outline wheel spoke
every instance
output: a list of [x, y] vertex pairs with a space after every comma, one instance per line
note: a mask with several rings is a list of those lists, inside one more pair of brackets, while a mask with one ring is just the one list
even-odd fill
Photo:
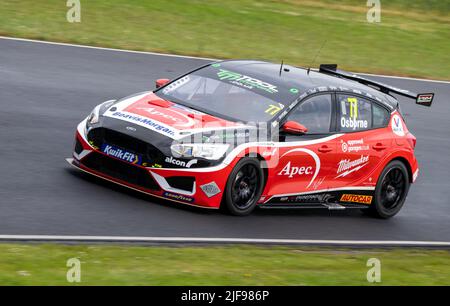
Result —
[[394, 209], [398, 206], [402, 199], [404, 195], [405, 191], [406, 179], [401, 169], [397, 168], [393, 168], [386, 174], [382, 182], [381, 187], [381, 205], [387, 209]]
[[232, 192], [232, 199], [236, 206], [242, 209], [244, 209], [253, 203], [258, 188], [259, 180], [257, 168], [251, 164], [247, 164], [242, 167], [238, 172], [231, 188]]

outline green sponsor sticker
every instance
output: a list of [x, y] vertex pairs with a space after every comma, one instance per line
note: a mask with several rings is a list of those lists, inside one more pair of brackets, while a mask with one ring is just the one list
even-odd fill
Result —
[[299, 90], [295, 88], [291, 88], [290, 91], [291, 93], [295, 94], [299, 93]]
[[217, 74], [218, 78], [223, 81], [226, 80], [244, 87], [251, 88], [257, 88], [265, 91], [269, 93], [278, 93], [278, 90], [276, 86], [271, 84], [242, 74], [227, 70], [223, 69], [219, 69], [219, 71]]

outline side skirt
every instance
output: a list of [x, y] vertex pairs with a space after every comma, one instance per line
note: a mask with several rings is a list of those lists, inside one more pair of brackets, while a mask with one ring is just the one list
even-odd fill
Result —
[[262, 208], [280, 208], [293, 209], [291, 208], [305, 209], [324, 208], [329, 210], [360, 209], [368, 208], [373, 200], [374, 189], [350, 189], [344, 189], [325, 191], [315, 193], [281, 196], [274, 196], [267, 202], [258, 206]]
[[259, 208], [266, 209], [323, 209], [334, 210], [357, 209], [366, 209], [370, 206], [366, 205], [351, 205], [336, 203], [321, 203], [323, 204], [315, 203], [290, 204], [282, 203], [272, 203], [270, 204], [259, 205]]

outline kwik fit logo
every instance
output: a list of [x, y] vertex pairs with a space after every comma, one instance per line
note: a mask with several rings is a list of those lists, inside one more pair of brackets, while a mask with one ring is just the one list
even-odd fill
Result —
[[142, 162], [142, 160], [139, 155], [135, 154], [114, 146], [106, 144], [103, 144], [101, 150], [104, 153], [109, 156], [113, 156], [114, 157], [125, 161], [134, 164], [138, 164], [139, 166]]

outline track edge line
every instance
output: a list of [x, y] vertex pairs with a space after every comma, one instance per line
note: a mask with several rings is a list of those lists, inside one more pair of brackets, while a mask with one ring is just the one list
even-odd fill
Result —
[[267, 239], [245, 238], [218, 238], [196, 237], [138, 237], [116, 236], [88, 236], [42, 235], [0, 235], [0, 242], [14, 241], [29, 242], [78, 242], [93, 243], [98, 242], [103, 243], [107, 242], [126, 243], [145, 243], [168, 244], [245, 244], [268, 245], [300, 245], [323, 246], [344, 246], [367, 247], [442, 247], [450, 248], [450, 242], [440, 241], [407, 241], [385, 240], [321, 240], [299, 239]]
[[[166, 53], [162, 53], [147, 51], [143, 51], [124, 49], [94, 46], [78, 44], [58, 42], [24, 38], [4, 36], [0, 35], [0, 39], [20, 41], [37, 43], [53, 45], [57, 45], [82, 48], [95, 49], [109, 51], [130, 53], [139, 54], [143, 54], [178, 58], [193, 59], [209, 61], [216, 61], [221, 59], [216, 59], [212, 58], [191, 56], [185, 55], [181, 55]], [[387, 75], [358, 72], [357, 74], [368, 76], [371, 76], [387, 78], [400, 79], [417, 81], [437, 83], [450, 84], [450, 81], [430, 79], [416, 78], [412, 77], [392, 76]]]

